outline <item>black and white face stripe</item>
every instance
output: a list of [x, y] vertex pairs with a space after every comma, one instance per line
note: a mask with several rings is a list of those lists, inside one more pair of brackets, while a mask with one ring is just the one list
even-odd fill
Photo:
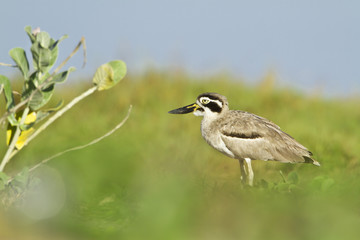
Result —
[[204, 108], [208, 108], [212, 112], [220, 113], [222, 111], [223, 107], [223, 102], [219, 99], [211, 95], [200, 95], [198, 98], [198, 103], [204, 107]]

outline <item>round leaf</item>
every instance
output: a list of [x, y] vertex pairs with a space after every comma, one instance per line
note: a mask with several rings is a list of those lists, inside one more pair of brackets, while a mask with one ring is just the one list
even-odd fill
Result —
[[[4, 93], [6, 102], [6, 109], [9, 110], [15, 105], [11, 87], [10, 81], [6, 76], [0, 75], [0, 86], [4, 87], [3, 88]], [[8, 120], [11, 124], [12, 125], [17, 125], [17, 121], [16, 121], [14, 113], [13, 113], [8, 116]]]
[[68, 75], [72, 72], [76, 70], [76, 68], [72, 67], [69, 68], [69, 69], [60, 73], [56, 74], [53, 78], [49, 83], [51, 84], [56, 83], [62, 83], [66, 81], [68, 77]]
[[32, 30], [31, 26], [27, 26], [26, 25], [25, 30], [30, 39], [33, 44], [35, 40], [35, 36], [32, 34]]
[[40, 46], [43, 48], [49, 48], [51, 40], [50, 35], [46, 32], [39, 32], [36, 36], [36, 41], [39, 42]]
[[28, 79], [29, 65], [24, 49], [20, 48], [14, 48], [10, 50], [9, 54], [11, 57], [15, 62], [22, 73], [25, 79]]
[[105, 64], [101, 65], [97, 70], [93, 78], [93, 83], [98, 86], [99, 91], [108, 89], [113, 87], [114, 86], [123, 79], [126, 74], [127, 70], [126, 65], [123, 61], [119, 60], [115, 60]]

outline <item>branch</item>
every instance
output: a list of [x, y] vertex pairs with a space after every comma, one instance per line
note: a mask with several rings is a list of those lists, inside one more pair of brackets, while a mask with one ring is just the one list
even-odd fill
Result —
[[[39, 134], [44, 130], [57, 119], [63, 115], [64, 113], [70, 109], [77, 103], [97, 90], [98, 86], [94, 86], [75, 98], [69, 103], [61, 109], [58, 111], [52, 116], [43, 124], [32, 134], [28, 137], [24, 143], [23, 147], [24, 147]], [[10, 156], [10, 158], [11, 158], [16, 155], [19, 150], [14, 150]]]
[[[48, 162], [53, 159], [62, 155], [69, 152], [79, 150], [90, 146], [97, 143], [112, 134], [121, 127], [123, 126], [123, 125], [128, 119], [130, 115], [132, 109], [132, 105], [129, 106], [128, 112], [124, 119], [111, 130], [104, 135], [100, 137], [95, 139], [88, 143], [84, 145], [77, 146], [72, 148], [70, 148], [54, 155], [43, 160], [29, 169], [29, 172], [33, 171], [42, 165]], [[7, 185], [8, 184], [14, 179], [14, 176], [7, 181]]]
[[0, 61], [0, 66], [14, 67], [17, 67], [17, 65], [8, 64], [6, 63], [1, 63]]
[[54, 71], [54, 73], [48, 78], [50, 79], [67, 63], [79, 49], [81, 45], [83, 45], [84, 53], [84, 57], [83, 68], [85, 65], [87, 60], [86, 59], [86, 46], [85, 39], [83, 36], [80, 41], [73, 51], [70, 54]]

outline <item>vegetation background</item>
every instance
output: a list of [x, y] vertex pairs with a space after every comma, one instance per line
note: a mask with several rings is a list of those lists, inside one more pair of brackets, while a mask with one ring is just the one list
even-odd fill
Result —
[[[35, 221], [25, 218], [12, 218], [4, 213], [0, 214], [0, 239], [18, 238], [23, 239], [325, 239], [358, 239], [360, 233], [360, 100], [357, 96], [345, 98], [325, 98], [319, 93], [304, 95], [294, 90], [277, 86], [276, 77], [269, 72], [258, 85], [246, 85], [226, 73], [200, 79], [181, 71], [164, 72], [150, 69], [142, 75], [129, 75], [113, 89], [105, 93], [99, 92], [79, 104], [18, 154], [7, 167], [6, 172], [13, 173], [25, 166], [32, 165], [53, 154], [73, 146], [86, 143], [108, 131], [125, 116], [129, 105], [133, 105], [131, 116], [124, 126], [109, 138], [84, 150], [68, 153], [47, 164], [60, 172], [66, 187], [67, 201], [61, 212], [55, 217], [41, 221]], [[255, 174], [255, 188], [241, 187], [238, 162], [227, 157], [208, 146], [200, 134], [200, 119], [192, 115], [173, 116], [166, 113], [170, 110], [194, 102], [198, 94], [208, 91], [215, 91], [227, 96], [231, 108], [245, 110], [270, 119], [311, 150], [322, 167], [305, 164], [294, 165], [270, 162], [255, 161], [253, 167]], [[87, 87], [84, 82], [77, 85], [65, 85], [59, 92], [69, 100]], [[0, 152], [5, 148], [5, 131], [0, 131]]]

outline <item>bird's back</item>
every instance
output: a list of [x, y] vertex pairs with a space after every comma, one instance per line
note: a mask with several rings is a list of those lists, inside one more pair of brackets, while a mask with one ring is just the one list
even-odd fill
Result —
[[269, 160], [294, 163], [304, 162], [312, 163], [316, 165], [321, 165], [311, 157], [312, 153], [288, 134], [282, 131], [279, 126], [264, 118], [247, 112], [242, 111], [228, 110], [216, 119], [208, 119], [204, 118], [202, 122], [202, 132], [203, 136], [208, 143], [220, 151], [231, 157], [241, 159], [249, 158], [253, 160]]

